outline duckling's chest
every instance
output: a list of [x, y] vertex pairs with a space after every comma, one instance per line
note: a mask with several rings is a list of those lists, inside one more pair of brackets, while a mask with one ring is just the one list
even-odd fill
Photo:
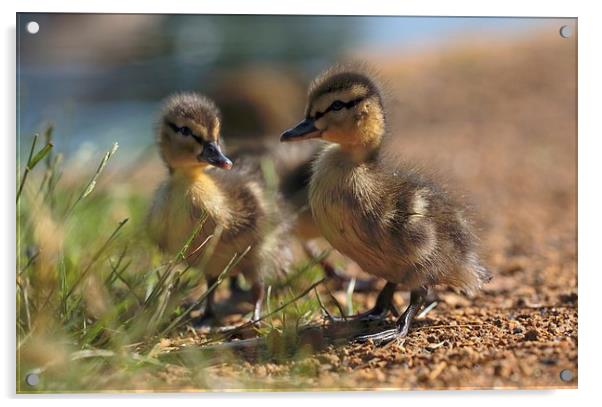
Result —
[[197, 240], [204, 240], [215, 228], [220, 222], [220, 212], [225, 210], [221, 194], [208, 183], [200, 184], [180, 182], [172, 182], [165, 185], [159, 193], [158, 202], [151, 215], [151, 221], [162, 245], [167, 251], [175, 253], [181, 249], [184, 244], [194, 233], [200, 222], [204, 222], [202, 230], [197, 236]]
[[378, 244], [379, 240], [378, 235], [382, 234], [381, 226], [379, 222], [382, 211], [382, 203], [379, 205], [380, 195], [378, 189], [378, 180], [370, 173], [369, 168], [338, 162], [330, 163], [323, 160], [317, 162], [310, 186], [310, 204], [314, 218], [321, 232], [334, 248], [361, 264], [371, 263], [376, 259], [383, 257]]

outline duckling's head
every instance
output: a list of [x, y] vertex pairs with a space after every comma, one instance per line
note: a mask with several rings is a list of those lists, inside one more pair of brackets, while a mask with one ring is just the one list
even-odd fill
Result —
[[281, 141], [295, 141], [316, 138], [340, 144], [343, 148], [364, 149], [372, 149], [380, 145], [381, 139], [385, 131], [385, 117], [383, 104], [380, 92], [374, 81], [366, 74], [341, 66], [336, 66], [319, 75], [310, 86], [304, 120], [281, 135]]
[[161, 121], [159, 125], [158, 143], [162, 158], [171, 171], [182, 169], [202, 169], [208, 166], [213, 166], [229, 170], [232, 166], [232, 162], [222, 153], [220, 145], [220, 114], [218, 109], [211, 100], [199, 94], [193, 93], [178, 93], [167, 98], [164, 104]]

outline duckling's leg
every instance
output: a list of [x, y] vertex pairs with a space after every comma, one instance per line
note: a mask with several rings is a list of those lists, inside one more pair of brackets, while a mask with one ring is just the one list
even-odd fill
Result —
[[424, 306], [420, 312], [416, 317], [423, 317], [427, 315], [431, 311], [436, 308], [439, 303], [439, 297], [436, 291], [430, 286], [424, 300]]
[[[205, 309], [200, 315], [196, 317], [191, 320], [193, 327], [197, 328], [209, 325], [214, 321], [216, 316], [214, 308], [215, 294], [215, 289], [208, 293], [207, 297], [205, 300]], [[207, 287], [211, 287], [217, 282], [217, 278], [207, 278]]]
[[397, 311], [393, 303], [393, 297], [396, 287], [396, 283], [387, 282], [386, 284], [378, 296], [375, 304], [373, 308], [367, 311], [354, 316], [344, 317], [336, 317], [332, 316], [328, 318], [333, 322], [356, 321], [377, 320], [385, 318], [390, 309], [395, 313]]
[[232, 296], [233, 295], [238, 295], [245, 292], [245, 291], [241, 286], [237, 276], [231, 276], [233, 277], [229, 277], [229, 288]]
[[399, 318], [396, 323], [396, 328], [384, 331], [374, 334], [359, 336], [353, 339], [354, 341], [361, 342], [365, 342], [372, 340], [375, 344], [380, 345], [387, 343], [395, 339], [404, 337], [408, 334], [412, 321], [423, 305], [428, 292], [427, 288], [422, 287], [411, 292], [411, 293], [409, 306]]
[[263, 300], [264, 300], [265, 288], [263, 282], [259, 281], [253, 284], [251, 288], [252, 299], [254, 306], [253, 321], [257, 321], [260, 319], [261, 315]]

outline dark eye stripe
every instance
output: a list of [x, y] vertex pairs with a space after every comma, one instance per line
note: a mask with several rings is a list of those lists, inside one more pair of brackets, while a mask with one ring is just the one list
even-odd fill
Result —
[[204, 144], [202, 138], [192, 132], [192, 130], [188, 127], [187, 126], [181, 127], [178, 126], [174, 123], [166, 120], [165, 122], [175, 133], [179, 133], [185, 136], [191, 136], [194, 140], [200, 144]]
[[360, 97], [347, 102], [343, 102], [336, 99], [325, 111], [321, 112], [316, 112], [314, 116], [314, 120], [317, 120], [324, 116], [327, 113], [331, 111], [341, 110], [343, 107], [348, 109], [356, 105], [366, 98], [364, 97]]
[[170, 129], [176, 133], [178, 133], [180, 132], [180, 128], [176, 125], [173, 123], [169, 121], [164, 122], [170, 127]]

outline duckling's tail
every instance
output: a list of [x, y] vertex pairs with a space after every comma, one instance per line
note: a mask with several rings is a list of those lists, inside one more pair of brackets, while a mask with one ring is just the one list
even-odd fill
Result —
[[481, 285], [485, 284], [491, 281], [493, 277], [493, 275], [490, 270], [478, 262], [472, 267], [477, 275]]
[[474, 274], [478, 280], [477, 286], [479, 289], [485, 284], [491, 281], [493, 277], [493, 275], [489, 269], [482, 265], [479, 259], [476, 255], [472, 255], [469, 259], [469, 263]]
[[469, 255], [465, 264], [458, 272], [455, 277], [453, 286], [460, 290], [464, 294], [468, 296], [474, 295], [482, 286], [490, 281], [493, 276], [489, 269], [488, 269], [480, 263], [478, 256], [474, 254]]

